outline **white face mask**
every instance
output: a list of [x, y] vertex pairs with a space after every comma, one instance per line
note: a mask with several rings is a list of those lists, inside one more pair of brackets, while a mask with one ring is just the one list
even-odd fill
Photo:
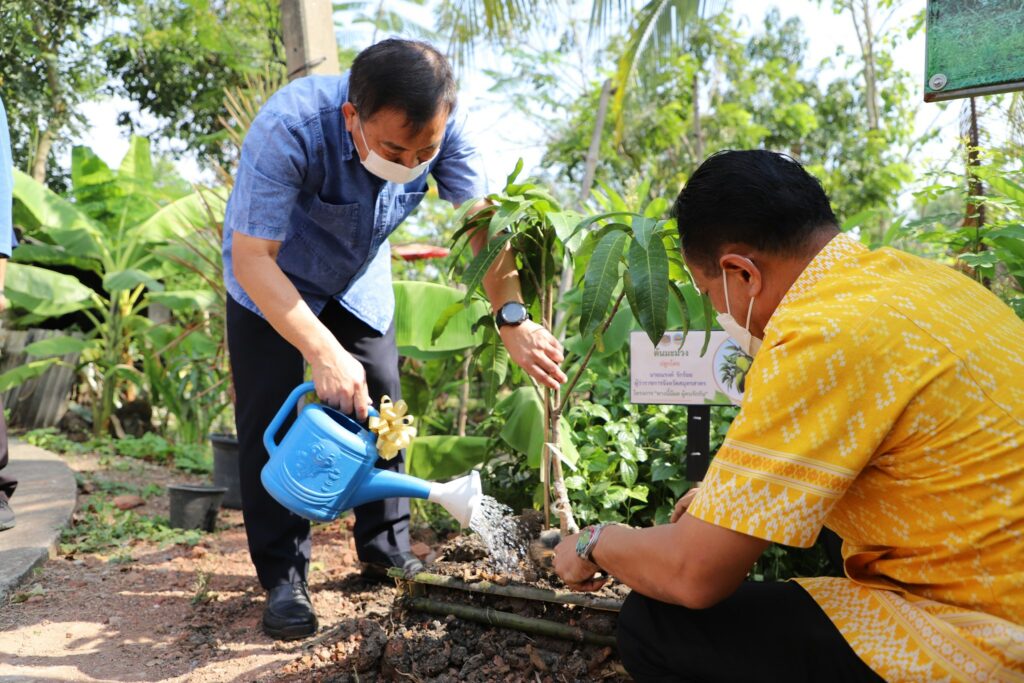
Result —
[[440, 146], [431, 158], [411, 168], [385, 159], [370, 148], [366, 140], [362, 125], [360, 120], [359, 125], [361, 136], [368, 153], [366, 159], [360, 161], [368, 172], [384, 180], [403, 185], [419, 178], [428, 168], [430, 164], [439, 154]]
[[731, 314], [728, 292], [727, 275], [723, 269], [723, 282], [725, 290], [726, 313], [717, 315], [718, 324], [735, 340], [743, 352], [752, 358], [763, 344], [761, 339], [753, 336], [749, 330], [754, 298], [750, 301], [745, 326], [740, 325]]

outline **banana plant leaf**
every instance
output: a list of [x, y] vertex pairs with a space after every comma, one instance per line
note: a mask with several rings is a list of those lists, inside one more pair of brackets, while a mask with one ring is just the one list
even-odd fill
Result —
[[437, 318], [454, 304], [464, 300], [466, 292], [434, 283], [414, 281], [395, 281], [394, 286], [396, 305], [395, 311], [396, 341], [401, 355], [423, 360], [428, 360], [477, 346], [483, 342], [484, 334], [482, 330], [474, 332], [472, 327], [480, 317], [489, 313], [485, 303], [477, 301], [451, 316], [443, 330], [436, 340], [432, 340], [434, 324]]
[[8, 266], [5, 291], [8, 298], [14, 306], [30, 311], [35, 316], [48, 317], [59, 316], [93, 307], [93, 291], [74, 277], [43, 268], [11, 262]]
[[[521, 387], [508, 396], [495, 408], [496, 412], [505, 416], [506, 421], [499, 436], [513, 450], [527, 455], [529, 466], [539, 469], [544, 445], [544, 416], [543, 405], [535, 390], [531, 387]], [[574, 468], [578, 458], [578, 452], [571, 439], [569, 423], [562, 417], [560, 423], [560, 450], [563, 462]]]
[[414, 439], [406, 453], [406, 463], [408, 474], [430, 481], [444, 480], [464, 474], [478, 464], [484, 462], [487, 458], [491, 442], [490, 438], [475, 436], [422, 436]]

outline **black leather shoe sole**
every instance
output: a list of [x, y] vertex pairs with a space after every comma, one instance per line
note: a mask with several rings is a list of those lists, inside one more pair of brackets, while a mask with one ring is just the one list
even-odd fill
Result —
[[278, 640], [295, 640], [305, 638], [314, 635], [318, 628], [318, 624], [315, 618], [310, 622], [277, 624], [269, 623], [265, 616], [262, 623], [264, 632], [271, 637]]

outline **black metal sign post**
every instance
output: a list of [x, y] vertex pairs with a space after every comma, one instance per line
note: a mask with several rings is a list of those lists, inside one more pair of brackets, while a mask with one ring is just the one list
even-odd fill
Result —
[[688, 480], [695, 482], [702, 481], [708, 469], [711, 455], [710, 448], [711, 405], [687, 405], [687, 443], [686, 476]]

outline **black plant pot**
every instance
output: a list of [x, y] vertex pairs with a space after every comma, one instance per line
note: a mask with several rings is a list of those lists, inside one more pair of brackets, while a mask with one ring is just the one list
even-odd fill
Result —
[[222, 504], [225, 508], [241, 509], [242, 505], [240, 488], [239, 451], [237, 438], [231, 435], [221, 434], [211, 434], [209, 438], [213, 449], [213, 473], [214, 485], [226, 488]]
[[172, 527], [186, 529], [200, 529], [210, 532], [214, 530], [216, 523], [217, 515], [223, 496], [227, 490], [223, 487], [185, 484], [168, 485], [168, 490], [170, 505], [169, 522]]

